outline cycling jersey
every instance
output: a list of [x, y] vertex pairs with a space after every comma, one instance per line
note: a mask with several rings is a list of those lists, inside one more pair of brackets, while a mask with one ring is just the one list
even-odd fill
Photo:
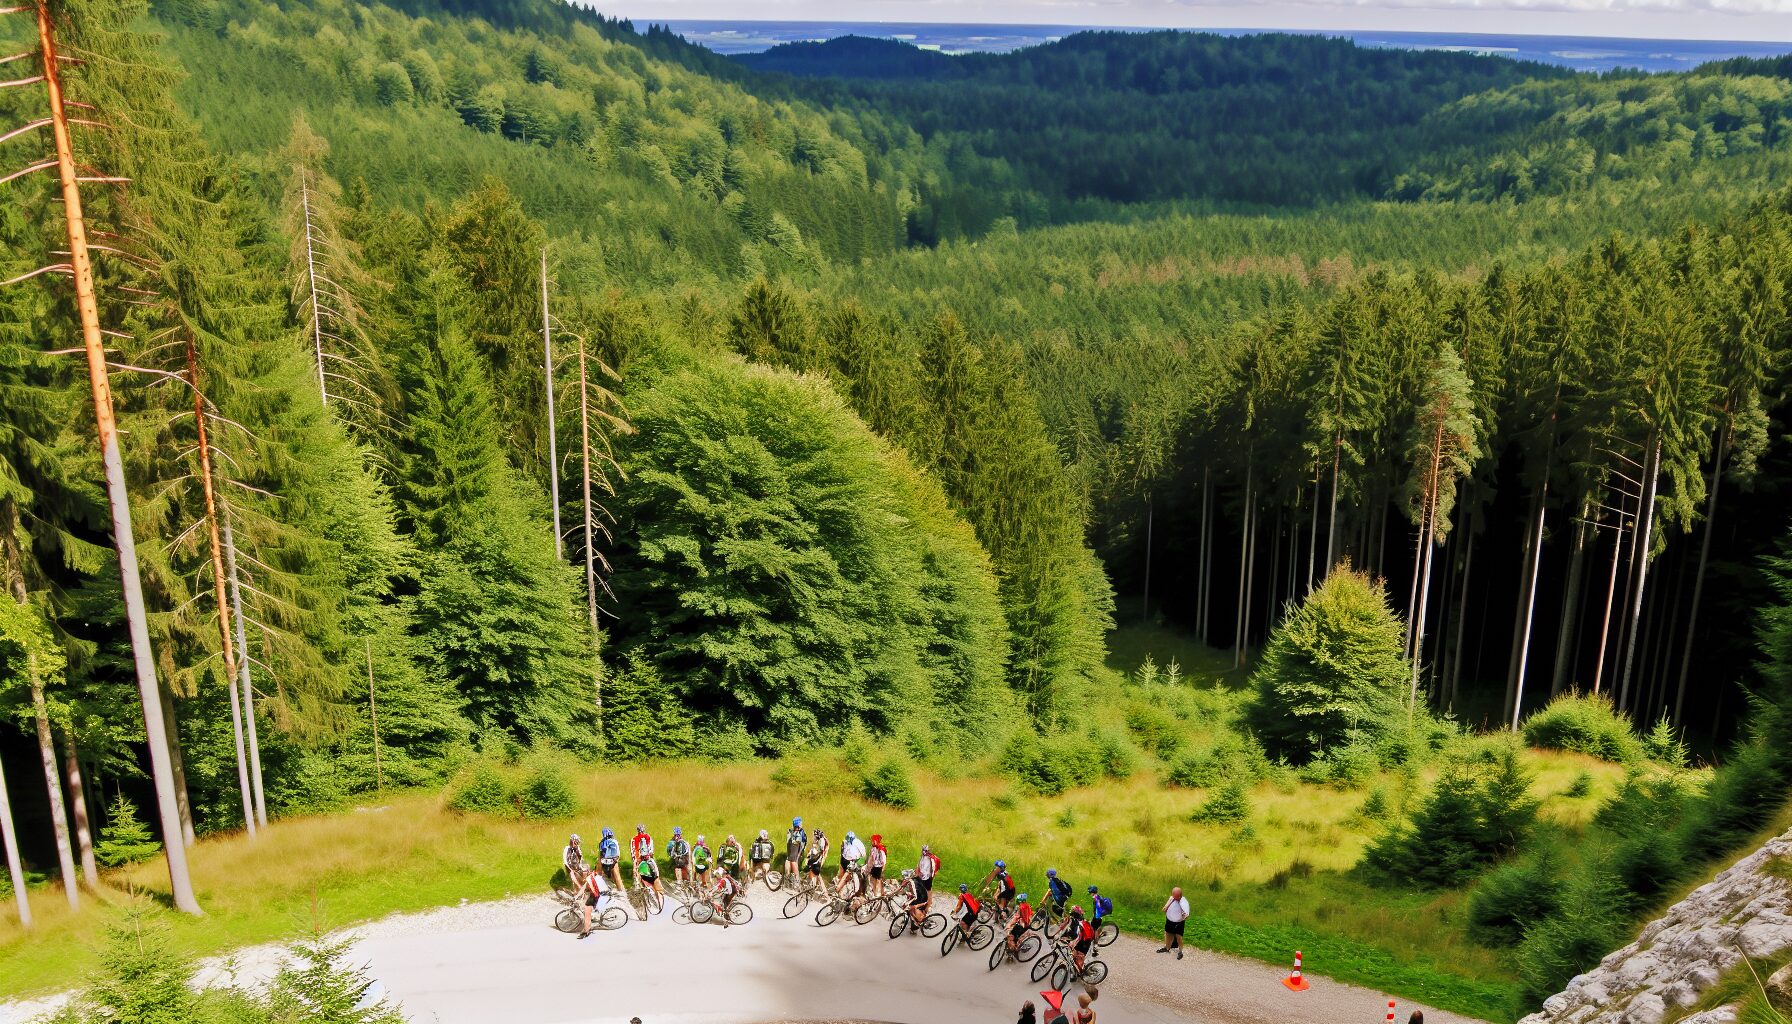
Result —
[[722, 866], [731, 869], [739, 865], [741, 854], [739, 846], [734, 844], [726, 844], [720, 848], [719, 859]]
[[639, 880], [650, 882], [657, 878], [657, 867], [651, 856], [638, 861], [636, 867], [636, 875]]
[[754, 842], [750, 850], [750, 860], [756, 863], [770, 862], [773, 855], [773, 849], [770, 841], [761, 839]]
[[809, 860], [818, 863], [824, 862], [830, 845], [826, 837], [816, 839], [809, 850]]
[[651, 836], [646, 834], [637, 834], [631, 841], [631, 850], [632, 858], [637, 861], [653, 855], [654, 851], [654, 842]]
[[724, 873], [718, 877], [716, 888], [717, 894], [726, 898], [735, 895], [738, 891], [738, 883], [729, 875]]
[[600, 845], [600, 859], [605, 866], [614, 864], [619, 858], [620, 853], [617, 841], [613, 837], [603, 839]]
[[959, 905], [965, 912], [966, 919], [973, 919], [980, 913], [980, 907], [978, 902], [975, 897], [967, 893], [959, 896]]
[[1106, 896], [1098, 895], [1092, 899], [1093, 918], [1097, 923], [1113, 911], [1113, 901]]
[[881, 846], [872, 846], [869, 850], [867, 856], [867, 865], [875, 869], [881, 869], [887, 865], [887, 850]]
[[587, 896], [595, 898], [604, 896], [605, 888], [601, 874], [593, 872], [587, 875], [583, 888]]
[[687, 862], [690, 856], [690, 847], [687, 841], [680, 838], [674, 838], [668, 844], [667, 850], [669, 858], [676, 865], [682, 866]]
[[996, 873], [994, 880], [999, 891], [1006, 894], [1010, 894], [1016, 889], [1015, 884], [1010, 873], [1005, 870], [1001, 870]]
[[1076, 939], [1078, 946], [1086, 949], [1088, 944], [1092, 942], [1095, 936], [1095, 930], [1087, 920], [1078, 923], [1076, 934]]
[[1018, 931], [1031, 925], [1034, 915], [1034, 910], [1030, 903], [1019, 903], [1016, 907], [1016, 912], [1014, 920], [1014, 929]]
[[695, 866], [698, 871], [707, 871], [710, 865], [712, 854], [706, 845], [698, 844], [693, 849], [693, 858]]
[[936, 855], [929, 853], [923, 854], [917, 865], [916, 874], [918, 878], [925, 882], [931, 882], [942, 863]]
[[794, 860], [800, 859], [807, 845], [807, 835], [804, 829], [794, 827], [787, 832], [786, 840], [788, 858]]
[[563, 863], [569, 878], [576, 880], [578, 876], [584, 872], [586, 867], [581, 848], [569, 845], [563, 849]]
[[841, 866], [847, 868], [856, 868], [865, 856], [865, 848], [863, 843], [857, 840], [845, 842], [841, 849]]

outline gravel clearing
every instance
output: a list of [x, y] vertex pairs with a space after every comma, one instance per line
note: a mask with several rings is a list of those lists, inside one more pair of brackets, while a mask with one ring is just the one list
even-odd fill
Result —
[[[846, 920], [823, 929], [814, 924], [815, 906], [794, 920], [779, 917], [784, 894], [754, 893], [755, 919], [743, 928], [674, 924], [669, 913], [582, 941], [554, 930], [551, 921], [560, 906], [545, 896], [520, 897], [386, 917], [338, 932], [356, 938], [355, 961], [365, 963], [385, 994], [400, 1003], [416, 1024], [622, 1024], [637, 1015], [647, 1024], [760, 1024], [764, 1022], [901, 1022], [935, 1024], [1012, 1021], [1023, 999], [1041, 1002], [1024, 966], [988, 971], [986, 953], [961, 950], [942, 960], [937, 940], [915, 937], [888, 939], [885, 920], [859, 927]], [[1147, 940], [1125, 936], [1102, 952], [1112, 971], [1095, 1005], [1101, 1024], [1373, 1024], [1385, 1017], [1387, 996], [1309, 973], [1310, 990], [1295, 994], [1280, 984], [1286, 972], [1265, 964], [1193, 949], [1180, 962]], [[273, 976], [283, 957], [282, 946], [253, 946], [201, 962], [198, 984], [254, 986]], [[44, 999], [0, 1004], [0, 1024], [24, 1024], [62, 1002]], [[1481, 1024], [1471, 1019], [1402, 1002], [1397, 1010], [1402, 1024], [1413, 1009], [1424, 1009], [1428, 1024]]]

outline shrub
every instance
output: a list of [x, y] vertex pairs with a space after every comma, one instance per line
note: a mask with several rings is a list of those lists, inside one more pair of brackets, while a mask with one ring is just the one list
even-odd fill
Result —
[[1632, 763], [1645, 757], [1644, 745], [1636, 736], [1629, 723], [1603, 695], [1586, 696], [1566, 694], [1557, 698], [1525, 721], [1523, 731], [1525, 742], [1530, 746], [1576, 752], [1620, 764]]
[[1197, 823], [1228, 824], [1243, 822], [1248, 820], [1250, 809], [1247, 793], [1243, 781], [1235, 779], [1226, 784], [1213, 794], [1194, 811], [1190, 820]]
[[267, 996], [270, 1021], [303, 1021], [309, 1024], [403, 1024], [407, 1016], [373, 990], [374, 982], [364, 967], [355, 966], [350, 959], [353, 942], [320, 940], [296, 943], [270, 985]]
[[1000, 770], [1014, 777], [1023, 787], [1042, 795], [1056, 795], [1068, 789], [1094, 782], [1101, 775], [1101, 764], [1097, 753], [1086, 743], [1079, 741], [1067, 741], [1062, 737], [1042, 738], [1021, 732], [1013, 737], [998, 756], [997, 765]]
[[101, 866], [113, 868], [150, 859], [160, 852], [161, 846], [146, 823], [139, 818], [135, 806], [120, 793], [108, 807], [108, 820], [93, 848], [94, 857]]
[[1564, 791], [1563, 796], [1570, 798], [1583, 798], [1590, 795], [1594, 780], [1590, 772], [1582, 770], [1575, 777], [1568, 788]]
[[571, 817], [576, 810], [577, 802], [572, 788], [563, 774], [555, 765], [543, 764], [535, 769], [524, 782], [518, 794], [521, 811], [524, 817], [539, 820], [556, 820]]
[[1233, 780], [1254, 781], [1261, 777], [1268, 765], [1262, 750], [1247, 737], [1228, 733], [1210, 746], [1185, 754], [1171, 765], [1165, 775], [1165, 781], [1171, 785], [1190, 788], [1207, 788]]
[[640, 761], [688, 756], [697, 750], [697, 737], [691, 714], [665, 681], [657, 666], [636, 652], [630, 652], [625, 658], [622, 668], [607, 680], [604, 689], [604, 741], [608, 757], [621, 761]]
[[493, 766], [483, 762], [474, 765], [467, 776], [450, 796], [449, 805], [452, 809], [465, 813], [502, 813], [510, 809], [510, 793], [505, 780]]
[[1685, 768], [1689, 761], [1688, 747], [1678, 737], [1677, 733], [1665, 713], [1650, 732], [1642, 737], [1642, 743], [1645, 754], [1653, 761], [1675, 768]]
[[1126, 726], [1140, 746], [1162, 759], [1171, 759], [1181, 747], [1187, 726], [1165, 710], [1150, 704], [1134, 701], [1128, 708], [1125, 716]]
[[1405, 721], [1407, 666], [1403, 655], [1404, 626], [1389, 606], [1383, 588], [1365, 573], [1339, 568], [1273, 630], [1252, 678], [1256, 698], [1247, 711], [1248, 720], [1271, 753], [1302, 764], [1320, 751], [1342, 745], [1359, 733], [1379, 734], [1390, 723]]
[[1529, 927], [1560, 910], [1566, 885], [1560, 876], [1557, 852], [1546, 845], [1531, 856], [1496, 868], [1487, 874], [1469, 897], [1468, 923], [1471, 934], [1488, 945], [1509, 947], [1519, 942]]
[[1319, 785], [1335, 783], [1348, 788], [1357, 788], [1371, 780], [1381, 770], [1381, 762], [1376, 750], [1365, 744], [1353, 743], [1317, 755], [1299, 770], [1298, 777], [1303, 781]]
[[1090, 738], [1092, 746], [1095, 750], [1101, 773], [1110, 779], [1123, 780], [1130, 778], [1138, 769], [1138, 758], [1134, 749], [1123, 736], [1104, 731], [1093, 731]]
[[1507, 746], [1491, 763], [1483, 759], [1453, 761], [1446, 765], [1431, 793], [1415, 809], [1409, 821], [1396, 825], [1370, 847], [1365, 863], [1390, 879], [1435, 887], [1458, 886], [1483, 865], [1518, 847], [1534, 826], [1539, 803], [1528, 794], [1530, 778], [1513, 746]]
[[1527, 998], [1537, 1002], [1561, 990], [1570, 979], [1597, 964], [1608, 951], [1622, 944], [1627, 927], [1620, 908], [1623, 904], [1621, 888], [1612, 876], [1595, 871], [1568, 888], [1559, 912], [1544, 918], [1531, 927], [1518, 947], [1515, 957]]
[[704, 730], [697, 738], [698, 751], [705, 759], [716, 762], [729, 763], [750, 761], [756, 759], [758, 751], [754, 739], [743, 722], [735, 721]]
[[883, 761], [863, 780], [862, 793], [867, 799], [901, 809], [910, 809], [917, 803], [917, 790], [904, 763], [893, 757]]
[[769, 778], [774, 784], [804, 797], [815, 798], [843, 794], [853, 791], [857, 784], [848, 766], [832, 753], [789, 754], [779, 760]]

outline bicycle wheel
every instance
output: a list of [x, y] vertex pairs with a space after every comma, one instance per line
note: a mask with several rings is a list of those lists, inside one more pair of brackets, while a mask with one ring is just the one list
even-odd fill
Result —
[[769, 889], [775, 892], [781, 889], [783, 882], [783, 876], [780, 872], [768, 869], [765, 878], [766, 883]]
[[988, 967], [990, 971], [996, 970], [1007, 958], [1008, 950], [1006, 942], [994, 944], [991, 949], [988, 961]]
[[875, 901], [869, 901], [862, 904], [854, 910], [853, 917], [856, 924], [863, 925], [875, 920], [879, 912], [879, 904]]
[[624, 927], [629, 921], [629, 913], [622, 908], [613, 906], [605, 910], [597, 925], [603, 930], [618, 930]]
[[941, 943], [941, 956], [948, 956], [956, 949], [961, 935], [961, 929], [952, 926], [947, 932]]
[[782, 916], [787, 919], [799, 916], [806, 908], [809, 902], [806, 893], [798, 892], [787, 899], [783, 907]]
[[677, 924], [688, 924], [692, 921], [690, 905], [681, 904], [672, 912], [672, 921]]
[[1104, 982], [1108, 974], [1108, 966], [1101, 960], [1091, 959], [1086, 962], [1083, 974], [1083, 981], [1086, 986], [1097, 986]]
[[1066, 963], [1059, 963], [1052, 971], [1051, 988], [1061, 992], [1066, 992], [1070, 978], [1070, 965]]
[[651, 913], [656, 916], [663, 913], [665, 909], [665, 898], [656, 890], [649, 889], [647, 893], [646, 898]]
[[1035, 935], [1027, 935], [1019, 943], [1017, 953], [1017, 959], [1024, 963], [1033, 960], [1039, 953], [1042, 947], [1040, 939]]
[[815, 916], [815, 923], [821, 927], [827, 927], [840, 918], [840, 910], [837, 902], [831, 900], [820, 909]]
[[1030, 980], [1036, 983], [1040, 982], [1050, 974], [1057, 960], [1057, 955], [1054, 951], [1040, 958], [1033, 966], [1030, 972]]
[[753, 916], [753, 908], [745, 902], [735, 902], [728, 909], [728, 919], [731, 924], [736, 926], [743, 925], [751, 921]]
[[899, 914], [892, 917], [888, 930], [889, 938], [894, 939], [900, 937], [907, 929], [910, 923], [910, 918], [905, 914]]
[[691, 919], [694, 923], [701, 924], [706, 923], [714, 917], [715, 909], [713, 905], [707, 901], [691, 904], [690, 912]]
[[572, 889], [561, 887], [554, 887], [552, 890], [552, 895], [555, 900], [559, 902], [570, 906], [575, 905], [578, 899], [578, 892]]
[[1118, 926], [1111, 922], [1104, 922], [1097, 933], [1096, 940], [1097, 946], [1106, 947], [1115, 941], [1119, 934]]
[[975, 919], [979, 923], [987, 924], [992, 921], [994, 914], [993, 910], [988, 904], [980, 907]]
[[921, 930], [924, 936], [930, 938], [937, 936], [947, 927], [947, 920], [943, 914], [934, 913], [925, 916]]
[[648, 916], [648, 898], [641, 888], [638, 886], [630, 890], [629, 901], [636, 916], [640, 921], [645, 921]]
[[556, 928], [562, 932], [570, 934], [576, 933], [582, 929], [582, 916], [579, 911], [569, 907], [558, 912], [554, 921]]
[[981, 924], [973, 929], [967, 941], [972, 950], [981, 950], [991, 943], [995, 936], [995, 931], [989, 924]]

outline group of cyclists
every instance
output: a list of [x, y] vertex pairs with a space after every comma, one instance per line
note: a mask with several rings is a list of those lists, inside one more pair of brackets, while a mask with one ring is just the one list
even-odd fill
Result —
[[[797, 879], [812, 891], [829, 893], [842, 901], [881, 900], [887, 896], [905, 895], [903, 911], [911, 924], [910, 934], [920, 935], [933, 901], [933, 885], [943, 863], [925, 844], [914, 867], [900, 870], [898, 888], [885, 893], [890, 854], [880, 834], [870, 835], [868, 844], [850, 830], [842, 837], [832, 880], [827, 878], [831, 842], [821, 827], [808, 832], [801, 816], [794, 818], [784, 837], [783, 870], [774, 872], [775, 849], [768, 830], [763, 829], [744, 847], [733, 833], [713, 848], [703, 833], [688, 842], [681, 827], [674, 828], [663, 852], [678, 884], [715, 901], [725, 924], [729, 907], [756, 881], [778, 889], [786, 880]], [[1005, 860], [995, 860], [976, 894], [968, 883], [960, 884], [950, 918], [967, 941], [987, 909], [994, 911], [988, 917], [1004, 928], [1008, 951], [1016, 953], [1037, 912], [1029, 894], [1021, 891]], [[588, 864], [580, 835], [572, 834], [562, 854], [565, 871], [582, 898], [583, 922], [580, 939], [590, 935], [592, 911], [613, 893], [623, 891], [622, 848], [612, 828], [603, 828], [595, 866]], [[1064, 920], [1068, 953], [1079, 975], [1114, 904], [1094, 886], [1087, 887], [1091, 913], [1071, 901], [1075, 889], [1053, 869], [1046, 870], [1046, 898], [1051, 918]], [[627, 853], [636, 882], [662, 901], [666, 894], [653, 836], [638, 823]]]

